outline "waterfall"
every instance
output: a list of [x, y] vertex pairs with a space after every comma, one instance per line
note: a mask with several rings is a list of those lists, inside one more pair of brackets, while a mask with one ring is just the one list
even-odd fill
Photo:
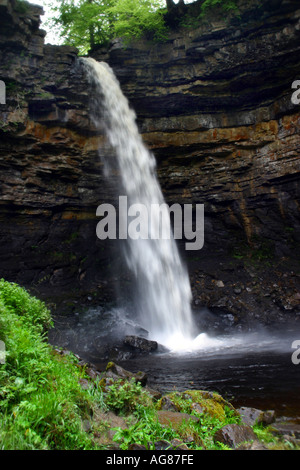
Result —
[[147, 213], [151, 215], [151, 221], [148, 225], [148, 234], [138, 239], [126, 238], [126, 249], [124, 255], [128, 266], [135, 277], [135, 285], [136, 298], [142, 325], [148, 330], [151, 338], [171, 348], [176, 348], [181, 344], [192, 339], [195, 335], [191, 309], [191, 290], [188, 274], [182, 262], [174, 237], [161, 237], [157, 236], [161, 222], [161, 217], [169, 217], [164, 222], [170, 226], [169, 212], [162, 213], [159, 208], [165, 201], [156, 174], [156, 162], [153, 154], [146, 147], [138, 130], [135, 113], [130, 107], [111, 68], [105, 62], [98, 62], [91, 58], [81, 58], [93, 95], [91, 99], [91, 116], [95, 126], [99, 129], [105, 129], [108, 140], [116, 155], [116, 160], [112, 166], [112, 159], [107, 158], [105, 162], [106, 172], [108, 176], [116, 164], [120, 178], [120, 193], [127, 197], [128, 205], [141, 204], [147, 208]]

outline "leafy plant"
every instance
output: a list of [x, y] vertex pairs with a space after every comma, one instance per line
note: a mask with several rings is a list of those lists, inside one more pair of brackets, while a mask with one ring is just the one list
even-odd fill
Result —
[[90, 394], [89, 390], [82, 390], [79, 380], [84, 373], [77, 365], [75, 356], [61, 356], [53, 353], [51, 346], [45, 341], [45, 329], [51, 325], [51, 320], [49, 312], [43, 303], [31, 296], [22, 287], [6, 282], [2, 279], [0, 283], [0, 338], [4, 341], [6, 350], [5, 361], [0, 367], [0, 449], [4, 450], [53, 449], [86, 449], [93, 448], [93, 443], [82, 429], [82, 418], [88, 413], [95, 400]]
[[60, 30], [60, 34], [66, 43], [77, 47], [81, 54], [86, 54], [92, 48], [98, 45], [106, 45], [111, 39], [121, 37], [126, 43], [133, 39], [144, 37], [157, 41], [166, 41], [169, 30], [167, 16], [178, 17], [175, 23], [185, 27], [197, 26], [199, 22], [208, 12], [218, 8], [227, 11], [238, 11], [237, 0], [213, 0], [195, 1], [193, 5], [185, 5], [192, 8], [182, 8], [182, 1], [176, 6], [173, 1], [157, 0], [62, 0], [51, 5], [53, 16], [48, 22], [48, 26], [54, 26]]
[[115, 431], [116, 431], [113, 439], [115, 443], [116, 442], [120, 443], [120, 448], [123, 450], [127, 450], [131, 444], [137, 444], [144, 445], [149, 451], [153, 445], [151, 443], [154, 437], [152, 429], [148, 424], [142, 421], [143, 422], [138, 422], [128, 428], [123, 429], [121, 428], [116, 428]]
[[[212, 416], [194, 406], [198, 391], [176, 392], [170, 394], [180, 410], [198, 418], [183, 420], [180, 425], [160, 425], [158, 411], [161, 402], [155, 402], [149, 393], [133, 380], [119, 379], [103, 390], [100, 382], [89, 379], [90, 387], [83, 389], [80, 384], [82, 379], [89, 380], [84, 368], [80, 365], [76, 356], [72, 354], [59, 354], [46, 342], [46, 330], [52, 323], [50, 314], [44, 303], [33, 297], [23, 288], [13, 283], [9, 283], [1, 279], [0, 284], [0, 338], [5, 344], [6, 353], [4, 364], [0, 364], [0, 450], [75, 450], [102, 449], [104, 444], [97, 444], [97, 433], [104, 432], [106, 411], [111, 411], [124, 415], [128, 425], [127, 429], [115, 428], [114, 440], [125, 450], [133, 443], [144, 445], [146, 449], [154, 449], [155, 442], [163, 440], [170, 443], [175, 438], [187, 443], [190, 449], [226, 450], [226, 446], [214, 442], [214, 433], [227, 423], [239, 423], [240, 418], [232, 407], [225, 403], [222, 413], [216, 413]], [[275, 438], [268, 429], [256, 426], [254, 430], [263, 441], [274, 448], [296, 448], [293, 444]], [[82, 423], [86, 420], [92, 421], [91, 433], [84, 431]], [[91, 416], [105, 416], [93, 422]], [[221, 396], [218, 403], [224, 404]]]
[[199, 0], [194, 2], [194, 4], [190, 6], [192, 7], [187, 9], [185, 14], [181, 17], [180, 21], [180, 25], [185, 28], [194, 28], [198, 27], [201, 22], [210, 15], [220, 15], [224, 16], [224, 12], [234, 12], [236, 16], [239, 16], [238, 0], [209, 0], [199, 1]]
[[118, 379], [113, 384], [108, 387], [108, 391], [105, 395], [105, 402], [108, 407], [118, 413], [126, 415], [130, 412], [134, 412], [141, 403], [149, 404], [150, 397], [149, 396], [142, 387], [140, 383], [135, 383], [134, 379], [126, 381], [128, 380]]
[[201, 7], [202, 15], [204, 15], [208, 10], [213, 8], [216, 7], [221, 7], [223, 10], [228, 11], [233, 10], [237, 11], [238, 9], [237, 4], [237, 0], [206, 0], [202, 3]]
[[6, 282], [3, 278], [0, 281], [0, 300], [2, 300], [5, 305], [6, 309], [10, 309], [15, 314], [22, 317], [25, 325], [30, 328], [34, 328], [39, 334], [49, 329], [53, 324], [50, 312], [42, 301], [30, 295], [27, 291], [17, 284]]
[[240, 242], [233, 248], [232, 253], [234, 258], [238, 259], [242, 259], [250, 264], [263, 263], [267, 264], [274, 256], [274, 248], [273, 243], [271, 240], [256, 236], [253, 236], [249, 242], [245, 241]]
[[61, 37], [64, 38], [66, 44], [76, 46], [82, 54], [86, 54], [90, 48], [100, 44], [105, 45], [113, 38], [122, 36], [126, 41], [130, 38], [137, 38], [145, 34], [149, 34], [155, 39], [163, 39], [165, 36], [166, 27], [164, 23], [163, 15], [165, 11], [163, 0], [92, 0], [63, 0], [52, 5], [53, 17], [49, 20], [48, 24], [58, 27], [61, 31]]
[[164, 22], [164, 14], [166, 10], [161, 8], [162, 4], [160, 0], [156, 0], [149, 2], [149, 0], [119, 0], [109, 9], [113, 17], [113, 29], [115, 37], [121, 37], [125, 39], [125, 41], [134, 38], [139, 38], [143, 35], [150, 35], [153, 39], [163, 40], [166, 38], [167, 28]]
[[147, 450], [154, 450], [154, 443], [161, 440], [171, 441], [172, 439], [181, 437], [180, 436], [177, 431], [170, 426], [163, 426], [159, 423], [156, 410], [152, 407], [147, 407], [142, 405], [138, 406], [134, 414], [135, 418], [135, 422], [130, 426], [124, 429], [120, 428], [115, 428], [114, 441], [119, 443], [122, 450], [127, 450], [131, 444], [135, 444], [144, 445]]
[[29, 6], [27, 2], [23, 0], [15, 0], [14, 9], [17, 12], [21, 14], [27, 13], [29, 9]]

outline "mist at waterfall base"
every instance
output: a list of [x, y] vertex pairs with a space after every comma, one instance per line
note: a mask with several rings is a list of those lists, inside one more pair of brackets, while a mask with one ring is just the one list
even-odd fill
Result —
[[202, 339], [201, 344], [194, 348], [168, 350], [160, 347], [150, 354], [132, 354], [123, 348], [123, 340], [126, 335], [134, 335], [148, 337], [147, 332], [139, 322], [133, 318], [133, 306], [129, 303], [125, 303], [122, 307], [114, 305], [107, 305], [89, 308], [69, 316], [63, 315], [57, 318], [55, 329], [49, 332], [51, 344], [65, 348], [79, 355], [82, 359], [95, 365], [100, 371], [105, 369], [108, 361], [112, 360], [133, 373], [141, 370], [147, 374], [149, 386], [164, 393], [175, 390], [182, 391], [190, 389], [206, 390], [219, 393], [235, 405], [252, 406], [262, 409], [275, 409], [279, 416], [300, 417], [300, 365], [293, 364], [292, 357], [294, 350], [291, 346], [294, 340], [300, 339], [296, 326], [292, 324], [276, 329], [264, 328], [253, 325], [251, 332], [238, 332], [229, 315], [220, 315], [205, 309], [193, 310], [193, 317], [197, 327], [201, 331]]
[[112, 150], [112, 156], [105, 160], [105, 175], [109, 179], [114, 170], [118, 170], [119, 178], [117, 191], [127, 197], [128, 206], [141, 205], [151, 217], [148, 226], [148, 232], [142, 238], [134, 239], [127, 237], [124, 246], [124, 255], [127, 265], [135, 279], [135, 304], [144, 327], [149, 331], [150, 337], [172, 349], [176, 347], [185, 348], [193, 339], [195, 332], [190, 304], [192, 296], [188, 273], [183, 264], [175, 241], [172, 236], [165, 239], [161, 237], [161, 217], [168, 219], [164, 222], [170, 225], [168, 213], [161, 213], [160, 206], [165, 203], [156, 173], [156, 164], [155, 157], [144, 144], [137, 125], [135, 112], [130, 108], [128, 100], [124, 95], [112, 69], [105, 62], [98, 62], [90, 58], [81, 59], [91, 88], [93, 98], [91, 104], [91, 116], [96, 129], [104, 130]]
[[182, 261], [175, 241], [172, 236], [165, 239], [159, 236], [161, 227], [161, 217], [165, 218], [164, 223], [170, 225], [169, 214], [159, 212], [160, 206], [165, 203], [156, 173], [156, 163], [154, 155], [149, 151], [143, 142], [137, 126], [135, 113], [130, 107], [127, 99], [124, 95], [112, 69], [105, 63], [89, 58], [85, 58], [80, 60], [85, 70], [92, 91], [91, 116], [95, 127], [106, 134], [114, 156], [104, 159], [105, 174], [108, 180], [116, 168], [119, 174], [118, 190], [125, 194], [128, 200], [128, 205], [141, 204], [151, 216], [147, 237], [138, 239], [127, 238], [124, 247], [124, 256], [128, 267], [135, 278], [135, 289], [134, 304], [142, 326], [149, 332], [149, 339], [154, 340], [173, 351], [183, 351], [196, 350], [219, 345], [220, 340], [211, 338], [201, 331], [197, 336], [191, 308], [192, 296], [188, 273]]
[[[250, 394], [252, 398], [259, 395], [265, 390], [268, 396], [274, 396], [282, 389], [286, 400], [291, 392], [299, 395], [299, 369], [291, 361], [291, 345], [297, 330], [292, 326], [284, 331], [273, 331], [255, 327], [248, 333], [237, 332], [228, 322], [228, 316], [223, 319], [206, 310], [192, 311], [191, 304], [192, 297], [188, 274], [182, 262], [174, 239], [162, 240], [149, 236], [148, 240], [125, 240], [124, 258], [135, 280], [135, 298], [130, 302], [119, 302], [118, 306], [93, 308], [74, 316], [73, 320], [59, 318], [52, 340], [53, 344], [68, 348], [94, 364], [103, 363], [107, 360], [106, 347], [110, 348], [110, 354], [115, 350], [115, 357], [109, 357], [132, 370], [143, 370], [149, 374], [150, 383], [162, 390], [200, 388], [227, 393]], [[152, 204], [162, 204], [164, 200], [156, 175], [156, 164], [154, 156], [145, 147], [135, 122], [135, 113], [130, 107], [120, 88], [119, 83], [108, 65], [91, 59], [81, 58], [91, 89], [91, 117], [96, 128], [105, 133], [116, 156], [103, 159], [104, 172], [108, 179], [117, 171], [119, 175], [119, 193], [128, 196], [128, 204], [141, 203], [148, 207]], [[118, 348], [125, 335], [134, 335], [157, 341], [159, 345], [158, 350], [151, 354], [134, 358]], [[156, 230], [155, 223], [150, 229]]]

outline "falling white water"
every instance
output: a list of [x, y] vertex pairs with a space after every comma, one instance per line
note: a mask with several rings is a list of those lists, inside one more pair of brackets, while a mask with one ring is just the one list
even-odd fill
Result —
[[[175, 242], [173, 238], [163, 239], [157, 236], [157, 229], [161, 215], [158, 207], [164, 200], [156, 174], [156, 163], [153, 154], [146, 148], [139, 133], [136, 123], [136, 115], [129, 105], [111, 68], [105, 63], [100, 63], [90, 58], [82, 58], [82, 62], [94, 94], [92, 98], [92, 118], [96, 127], [102, 128], [104, 123], [109, 141], [116, 154], [117, 162], [121, 183], [120, 191], [128, 197], [128, 207], [136, 203], [144, 205], [151, 216], [151, 223], [148, 228], [148, 236], [143, 239], [135, 239], [127, 238], [125, 255], [128, 266], [135, 275], [136, 283], [136, 294], [141, 323], [149, 332], [151, 338], [173, 349], [185, 349], [195, 335], [195, 328], [193, 324], [191, 309], [191, 290], [188, 275], [183, 265]], [[108, 175], [111, 168], [110, 162], [106, 160]]]

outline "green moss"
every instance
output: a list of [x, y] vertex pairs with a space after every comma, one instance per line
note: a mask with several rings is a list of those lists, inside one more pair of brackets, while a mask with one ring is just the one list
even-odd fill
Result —
[[129, 380], [123, 379], [117, 380], [107, 388], [105, 398], [105, 402], [108, 407], [119, 414], [124, 415], [134, 412], [140, 407], [147, 408], [152, 408], [153, 404], [152, 400], [148, 393], [143, 389], [140, 383], [136, 383], [134, 379]]
[[107, 366], [106, 367], [106, 371], [108, 371], [112, 368], [116, 366], [115, 365], [114, 362], [108, 362]]
[[269, 265], [274, 257], [275, 250], [274, 249], [274, 244], [271, 240], [261, 237], [257, 236], [253, 236], [251, 240], [247, 241], [240, 241], [233, 247], [231, 251], [232, 255], [235, 259], [241, 259], [247, 264], [256, 266], [260, 264]]
[[27, 1], [21, 0], [15, 0], [14, 10], [19, 13], [22, 14], [24, 14], [28, 12], [29, 8], [29, 3], [28, 5]]
[[204, 1], [201, 5], [201, 11], [204, 16], [205, 14], [208, 10], [217, 8], [218, 7], [226, 11], [238, 11], [238, 9], [237, 0], [204, 0]]
[[[217, 19], [221, 18], [226, 19], [229, 12], [233, 14], [235, 18], [239, 18], [240, 12], [238, 5], [239, 1], [237, 0], [206, 0], [202, 1], [196, 1], [188, 5], [187, 11], [179, 20], [180, 25], [185, 28], [196, 28], [208, 20]], [[224, 15], [225, 12], [227, 15]]]
[[229, 409], [234, 414], [232, 415], [238, 417], [238, 416], [231, 404], [224, 399], [218, 394], [216, 393], [198, 390], [188, 390], [184, 392], [173, 392], [168, 394], [158, 402], [157, 406], [158, 410], [162, 408], [162, 404], [166, 397], [172, 404], [177, 411], [199, 416], [205, 414], [224, 422], [227, 420]]

